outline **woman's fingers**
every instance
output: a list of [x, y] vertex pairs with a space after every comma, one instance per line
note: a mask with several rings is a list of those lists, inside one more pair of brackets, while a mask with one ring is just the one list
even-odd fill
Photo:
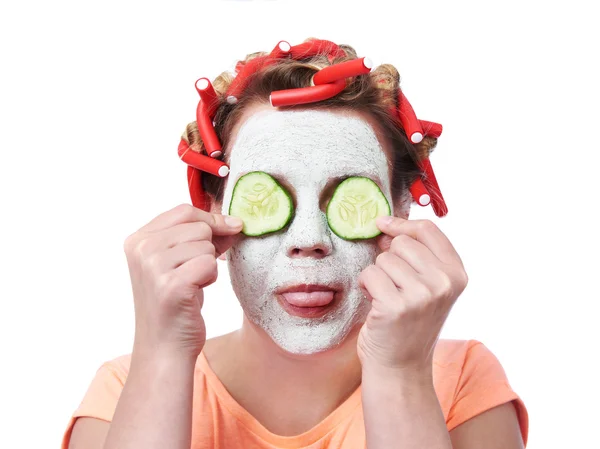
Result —
[[218, 214], [214, 214], [204, 211], [189, 204], [184, 203], [174, 208], [159, 215], [147, 224], [141, 228], [138, 232], [145, 233], [151, 233], [160, 231], [184, 223], [203, 222], [209, 225], [214, 235], [234, 235], [240, 232], [243, 225], [242, 220], [236, 217], [225, 216]]
[[207, 254], [203, 254], [189, 260], [174, 270], [174, 272], [183, 285], [194, 285], [198, 288], [204, 288], [216, 281], [218, 274], [217, 262], [214, 256]]
[[388, 252], [384, 252], [377, 257], [376, 266], [380, 268], [392, 281], [396, 287], [401, 290], [407, 290], [409, 291], [417, 288], [420, 282], [419, 275], [408, 262], [397, 256]]
[[448, 264], [462, 263], [460, 258], [453, 245], [441, 230], [431, 220], [407, 220], [402, 218], [386, 216], [377, 218], [377, 225], [381, 231], [392, 239], [381, 237], [377, 240], [383, 252], [389, 250], [394, 238], [400, 235], [405, 234], [422, 243], [441, 261]]
[[161, 268], [163, 272], [171, 269], [175, 269], [184, 263], [192, 259], [201, 255], [210, 255], [215, 258], [216, 254], [216, 250], [214, 245], [209, 241], [204, 240], [200, 241], [187, 242], [185, 245], [177, 245], [165, 251], [164, 255], [161, 256]]
[[388, 252], [404, 260], [411, 268], [413, 270], [421, 274], [426, 274], [433, 267], [437, 267], [443, 265], [443, 264], [425, 245], [406, 234], [401, 234], [394, 238]]
[[398, 290], [394, 283], [386, 273], [381, 268], [376, 265], [370, 265], [363, 270], [359, 276], [358, 281], [359, 287], [367, 291], [370, 297], [375, 300], [384, 300], [398, 294]]

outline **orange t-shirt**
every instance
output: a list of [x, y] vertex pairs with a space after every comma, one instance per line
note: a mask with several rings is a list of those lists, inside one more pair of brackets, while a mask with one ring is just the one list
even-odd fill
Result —
[[[252, 449], [294, 448], [363, 449], [366, 443], [360, 387], [343, 403], [326, 418], [311, 429], [297, 436], [280, 436], [269, 431], [235, 401], [210, 367], [202, 352], [197, 361], [194, 379], [192, 449], [214, 449], [237, 448]], [[526, 445], [528, 433], [528, 415], [524, 403], [512, 389], [500, 362], [486, 346], [475, 340], [456, 340], [440, 339], [434, 352], [433, 373], [434, 385], [449, 431], [473, 417], [496, 406], [513, 400], [516, 408], [523, 440]], [[81, 403], [70, 419], [62, 441], [62, 449], [67, 449], [73, 425], [78, 417], [91, 417], [111, 421], [129, 370], [131, 354], [104, 363], [98, 370]]]

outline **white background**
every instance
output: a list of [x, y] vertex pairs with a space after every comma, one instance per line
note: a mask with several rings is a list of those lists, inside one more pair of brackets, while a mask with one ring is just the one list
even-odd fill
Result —
[[[194, 119], [198, 99], [193, 83], [201, 76], [213, 78], [250, 52], [271, 50], [281, 38], [296, 46], [309, 36], [353, 45], [360, 56], [368, 56], [377, 64], [392, 62], [402, 74], [401, 85], [420, 118], [441, 123], [445, 130], [431, 159], [450, 212], [439, 220], [430, 207], [413, 206], [411, 218], [431, 218], [454, 243], [471, 279], [444, 327], [442, 338], [478, 339], [499, 357], [515, 390], [524, 399], [530, 414], [530, 448], [590, 447], [598, 442], [598, 268], [598, 138], [598, 26], [591, 2], [521, 1], [483, 2], [364, 2], [354, 6], [341, 2], [257, 1], [233, 2], [58, 1], [3, 2], [0, 8], [1, 76], [0, 90], [1, 284], [0, 333], [2, 348], [0, 394], [1, 447], [58, 447], [65, 426], [101, 363], [131, 350], [134, 320], [129, 277], [122, 245], [125, 238], [158, 214], [189, 200], [185, 166], [175, 153], [184, 126]], [[204, 312], [210, 338], [239, 326], [242, 315], [222, 263], [221, 278], [208, 291]]]

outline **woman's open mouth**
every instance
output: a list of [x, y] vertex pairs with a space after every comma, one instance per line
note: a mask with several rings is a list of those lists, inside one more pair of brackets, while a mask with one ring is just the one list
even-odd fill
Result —
[[335, 288], [327, 285], [305, 284], [284, 287], [275, 292], [281, 306], [291, 315], [307, 318], [314, 318], [321, 317], [334, 307], [337, 302], [336, 299], [339, 295], [339, 288]]

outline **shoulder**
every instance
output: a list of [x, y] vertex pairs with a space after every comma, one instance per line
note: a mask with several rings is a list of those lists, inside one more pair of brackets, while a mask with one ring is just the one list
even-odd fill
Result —
[[[114, 383], [124, 384], [130, 371], [132, 360], [132, 353], [126, 353], [104, 361], [99, 364], [96, 373], [94, 380], [109, 379]], [[202, 352], [211, 362], [211, 366], [214, 364], [219, 365], [223, 360], [222, 354], [227, 354], [229, 348], [228, 343], [233, 332], [231, 333], [207, 339]], [[203, 356], [200, 355], [196, 361], [195, 378], [203, 377], [206, 371]]]
[[528, 427], [528, 415], [524, 403], [518, 394], [512, 389], [507, 375], [500, 361], [492, 351], [483, 343], [477, 340], [444, 340], [440, 339], [434, 352], [433, 372], [436, 391], [441, 402], [449, 431], [472, 418], [501, 405], [512, 402], [516, 410], [521, 431], [526, 442]]
[[508, 383], [508, 379], [505, 371], [498, 357], [483, 343], [477, 340], [457, 340], [448, 339], [444, 340], [439, 340], [434, 353], [434, 368], [442, 369], [446, 368], [446, 375], [452, 373], [458, 377], [459, 385], [457, 387], [473, 386], [474, 382], [490, 384], [491, 383]]
[[476, 340], [446, 339], [439, 339], [434, 352], [434, 364], [441, 366], [445, 366], [451, 364], [463, 364], [467, 357], [474, 355], [473, 348], [477, 353], [489, 351], [480, 341]]
[[509, 387], [506, 374], [500, 362], [493, 352], [481, 342], [477, 340], [466, 340], [440, 339], [434, 351], [433, 362], [433, 372], [436, 388], [449, 407], [453, 405], [464, 396], [490, 389], [490, 387]]
[[433, 359], [434, 371], [443, 372], [445, 376], [458, 376], [463, 381], [468, 381], [465, 377], [473, 375], [480, 378], [485, 378], [487, 382], [495, 381], [500, 382], [507, 382], [507, 377], [501, 363], [494, 353], [483, 343], [477, 340], [468, 340], [440, 339], [437, 344], [434, 353]]
[[104, 370], [111, 374], [115, 377], [124, 381], [129, 373], [131, 362], [131, 353], [118, 356], [112, 359], [107, 360], [100, 365], [98, 372]]
[[[132, 360], [132, 354], [128, 353], [107, 360], [99, 365], [88, 386], [87, 390], [73, 416], [78, 417], [85, 416], [98, 418], [107, 421], [111, 421], [115, 409], [125, 384], [130, 371]], [[197, 377], [201, 374], [196, 361], [196, 368], [194, 376]]]

